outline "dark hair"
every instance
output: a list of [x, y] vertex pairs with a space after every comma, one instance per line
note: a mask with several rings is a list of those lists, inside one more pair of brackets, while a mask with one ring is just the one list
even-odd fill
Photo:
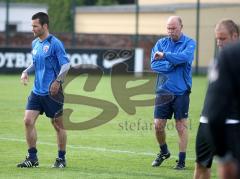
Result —
[[223, 25], [228, 30], [231, 35], [234, 33], [236, 33], [239, 37], [239, 27], [233, 20], [229, 19], [224, 19], [220, 21], [216, 26], [216, 28], [218, 28]]
[[39, 12], [37, 13], [32, 16], [32, 20], [39, 19], [40, 24], [43, 26], [45, 24], [47, 24], [49, 27], [49, 19], [48, 14], [47, 14], [43, 12]]

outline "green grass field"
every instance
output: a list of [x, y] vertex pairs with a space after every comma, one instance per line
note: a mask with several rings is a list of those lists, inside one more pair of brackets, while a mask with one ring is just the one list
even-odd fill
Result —
[[[26, 87], [20, 84], [19, 79], [20, 75], [0, 75], [0, 82], [1, 86], [0, 95], [0, 112], [1, 116], [0, 131], [0, 178], [95, 178], [159, 178], [170, 179], [179, 178], [190, 179], [193, 175], [195, 155], [195, 138], [207, 82], [205, 77], [194, 77], [191, 98], [189, 122], [189, 143], [187, 153], [186, 170], [182, 171], [176, 171], [172, 169], [175, 165], [178, 153], [177, 133], [174, 127], [174, 120], [169, 121], [167, 127], [167, 140], [172, 155], [170, 159], [166, 160], [160, 168], [151, 168], [151, 162], [155, 157], [159, 150], [155, 138], [152, 124], [153, 120], [153, 107], [137, 107], [137, 111], [135, 115], [130, 115], [123, 111], [114, 99], [110, 85], [110, 77], [104, 77], [94, 92], [87, 92], [83, 90], [83, 85], [87, 77], [79, 77], [72, 82], [65, 90], [69, 93], [93, 97], [111, 102], [117, 106], [119, 110], [118, 114], [114, 119], [107, 123], [98, 127], [85, 130], [68, 131], [67, 161], [68, 166], [64, 169], [52, 169], [50, 168], [56, 157], [57, 151], [55, 133], [48, 118], [42, 116], [37, 120], [38, 142], [38, 156], [40, 164], [40, 168], [22, 169], [16, 168], [16, 164], [24, 159], [27, 148], [25, 140], [23, 120], [24, 110], [27, 98], [32, 86], [33, 77], [31, 77], [30, 84]], [[101, 110], [88, 106], [72, 104], [66, 104], [65, 106], [73, 109], [72, 121], [76, 122], [82, 122], [90, 119], [98, 115]], [[213, 167], [212, 178], [216, 178], [216, 168], [214, 163]], [[141, 96], [144, 98], [151, 96]]]

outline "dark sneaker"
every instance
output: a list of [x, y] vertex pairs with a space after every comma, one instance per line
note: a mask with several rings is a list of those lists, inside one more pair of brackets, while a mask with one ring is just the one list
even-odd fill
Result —
[[169, 158], [170, 157], [170, 153], [169, 152], [165, 154], [164, 154], [161, 153], [157, 154], [157, 158], [152, 162], [152, 167], [157, 167], [161, 165], [161, 164], [164, 160]]
[[176, 160], [177, 164], [174, 168], [176, 170], [184, 170], [185, 168], [185, 162], [181, 162], [177, 161]]
[[20, 162], [22, 163], [17, 164], [17, 167], [21, 168], [25, 168], [38, 167], [39, 165], [38, 159], [37, 158], [33, 160], [31, 159], [27, 156], [25, 160], [26, 161]]
[[53, 163], [52, 168], [65, 168], [66, 166], [66, 161], [60, 158], [56, 158], [56, 160], [54, 164]]

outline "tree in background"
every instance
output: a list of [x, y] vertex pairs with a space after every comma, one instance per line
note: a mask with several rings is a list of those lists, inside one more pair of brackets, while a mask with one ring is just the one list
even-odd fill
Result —
[[71, 4], [72, 6], [71, 1], [67, 0], [49, 0], [48, 3], [48, 12], [50, 19], [50, 30], [54, 32], [72, 32], [72, 13], [71, 8], [72, 10]]
[[[135, 0], [84, 0], [83, 3], [83, 4], [88, 6], [91, 5], [106, 5], [121, 4], [134, 4], [135, 2]], [[80, 5], [79, 3], [78, 5]]]

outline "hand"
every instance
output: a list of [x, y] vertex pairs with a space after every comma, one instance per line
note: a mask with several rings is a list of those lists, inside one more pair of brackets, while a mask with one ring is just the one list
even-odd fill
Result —
[[225, 163], [220, 163], [218, 166], [218, 172], [220, 179], [237, 179], [238, 177], [238, 170], [237, 163], [233, 161], [229, 161]]
[[154, 59], [162, 59], [164, 55], [164, 53], [162, 52], [157, 51], [154, 55]]
[[53, 95], [57, 95], [60, 87], [60, 82], [59, 82], [55, 80], [51, 85], [50, 90], [50, 95], [55, 96]]
[[21, 78], [21, 82], [23, 85], [27, 85], [28, 81], [29, 83], [29, 78], [27, 72], [22, 72]]

